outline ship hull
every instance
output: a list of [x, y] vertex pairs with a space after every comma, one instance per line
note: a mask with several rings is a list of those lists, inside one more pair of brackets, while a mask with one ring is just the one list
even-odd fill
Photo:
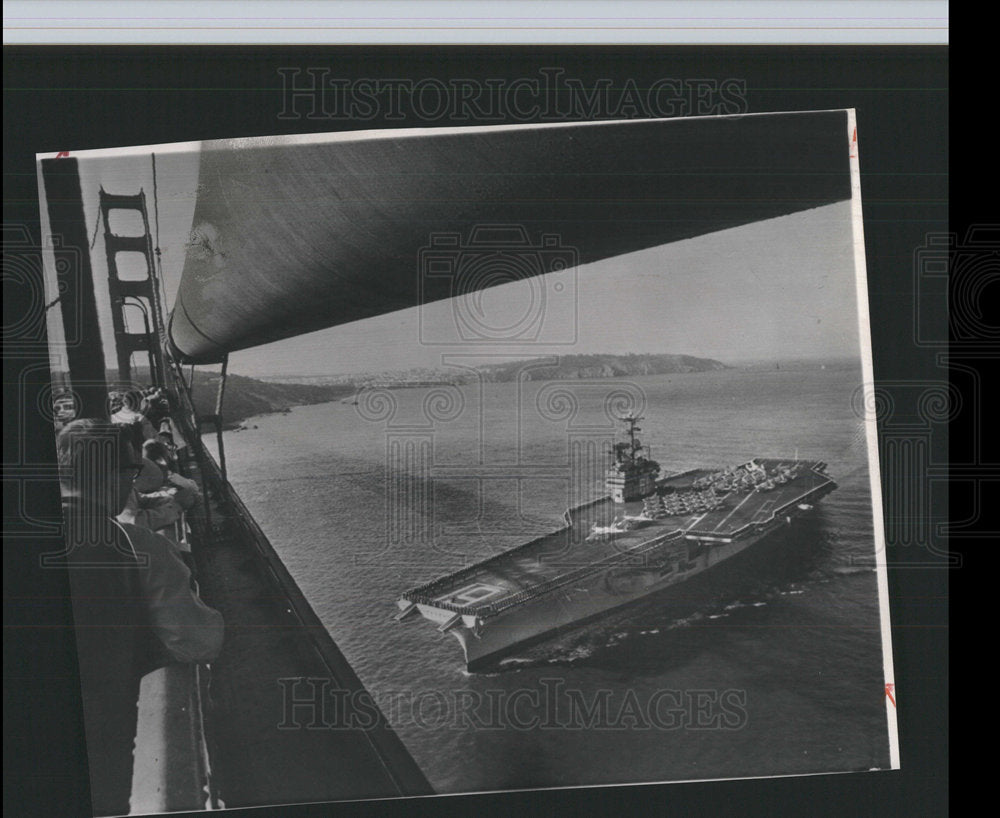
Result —
[[511, 654], [548, 640], [560, 634], [604, 617], [610, 613], [656, 597], [670, 598], [670, 592], [717, 565], [748, 550], [773, 534], [773, 529], [730, 543], [720, 543], [705, 547], [691, 559], [687, 559], [688, 541], [671, 542], [672, 546], [679, 546], [676, 560], [671, 560], [674, 568], [668, 572], [656, 565], [623, 565], [602, 570], [562, 591], [551, 594], [487, 621], [477, 628], [463, 623], [448, 630], [462, 646], [468, 672], [479, 672], [492, 668]]

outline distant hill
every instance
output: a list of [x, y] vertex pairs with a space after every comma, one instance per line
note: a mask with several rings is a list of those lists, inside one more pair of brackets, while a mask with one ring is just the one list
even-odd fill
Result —
[[[317, 378], [308, 383], [290, 383], [229, 375], [226, 386], [224, 416], [228, 427], [236, 426], [252, 416], [288, 411], [291, 407], [340, 400], [365, 387], [402, 388], [428, 386], [437, 383], [464, 383], [476, 380], [475, 374], [446, 369], [439, 370], [421, 369], [392, 373], [366, 373], [339, 378], [333, 383]], [[561, 356], [557, 365], [524, 371], [524, 360], [480, 366], [479, 371], [486, 382], [509, 382], [520, 378], [533, 381], [593, 379], [713, 371], [729, 368], [720, 361], [685, 355], [651, 354], [627, 355], [579, 355]], [[194, 390], [195, 402], [200, 413], [213, 412], [219, 376], [210, 372], [196, 372]]]
[[[226, 428], [238, 428], [249, 418], [260, 415], [288, 412], [292, 407], [340, 400], [368, 387], [399, 388], [427, 386], [438, 383], [460, 384], [475, 381], [476, 374], [448, 369], [418, 369], [401, 372], [366, 373], [335, 376], [292, 376], [265, 380], [230, 374], [227, 379], [223, 412]], [[555, 365], [525, 370], [525, 360], [483, 365], [477, 369], [486, 382], [510, 382], [519, 378], [532, 381], [593, 379], [712, 371], [730, 368], [716, 360], [685, 355], [657, 354], [603, 355], [561, 355]], [[193, 388], [194, 401], [199, 414], [212, 414], [214, 410], [220, 375], [215, 372], [196, 369]], [[136, 376], [139, 382], [148, 382], [148, 373], [142, 369]], [[115, 371], [107, 370], [108, 383], [112, 384], [118, 379]], [[54, 372], [54, 380], [58, 383], [65, 377], [65, 373]]]
[[558, 362], [551, 366], [526, 369], [527, 359], [494, 364], [484, 364], [477, 368], [479, 375], [465, 370], [421, 368], [402, 371], [390, 371], [324, 376], [276, 376], [264, 379], [269, 382], [294, 382], [298, 384], [352, 385], [356, 388], [376, 387], [391, 388], [419, 387], [442, 383], [458, 384], [472, 382], [481, 378], [489, 382], [507, 382], [519, 379], [537, 381], [587, 379], [713, 371], [730, 368], [719, 361], [686, 355], [660, 354], [633, 354], [627, 355], [598, 354], [558, 356]]
[[[554, 366], [534, 369], [524, 372], [520, 377], [531, 381], [606, 378], [712, 371], [726, 369], [726, 365], [716, 360], [684, 355], [656, 354], [634, 354], [630, 355], [577, 355], [561, 356], [558, 363]], [[523, 368], [523, 363], [513, 362], [497, 365], [488, 365], [480, 368], [490, 381], [503, 382], [516, 379]]]
[[[336, 401], [356, 392], [356, 387], [350, 384], [328, 385], [310, 385], [267, 382], [229, 373], [226, 383], [223, 416], [227, 429], [239, 426], [248, 418], [260, 415], [289, 411], [291, 407]], [[213, 414], [220, 376], [216, 373], [196, 371], [193, 389], [194, 403], [199, 414]]]
[[[467, 383], [476, 379], [475, 375], [450, 369], [420, 369], [403, 372], [380, 372], [325, 378], [299, 378], [299, 383], [287, 383], [281, 380], [261, 380], [231, 374], [226, 382], [226, 398], [223, 412], [227, 428], [238, 426], [250, 417], [288, 411], [294, 406], [340, 400], [366, 387], [377, 386], [399, 389], [441, 383]], [[486, 382], [505, 383], [519, 378], [535, 381], [633, 377], [639, 375], [670, 375], [682, 372], [708, 372], [729, 368], [719, 361], [687, 355], [562, 355], [557, 365], [524, 371], [524, 360], [485, 365], [478, 368]], [[214, 410], [219, 377], [216, 373], [195, 371], [194, 398], [199, 412], [208, 414]]]

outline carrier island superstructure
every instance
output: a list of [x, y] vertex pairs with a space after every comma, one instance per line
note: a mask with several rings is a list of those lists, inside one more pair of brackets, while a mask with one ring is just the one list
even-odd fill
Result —
[[816, 502], [837, 487], [823, 462], [794, 459], [752, 459], [733, 468], [689, 470], [659, 478], [660, 465], [644, 454], [645, 448], [636, 436], [640, 417], [624, 416], [626, 440], [612, 446], [613, 462], [606, 472], [606, 496], [568, 510], [563, 528], [405, 592], [398, 601], [397, 619], [406, 620], [419, 614], [443, 633], [453, 634], [461, 644], [469, 671], [492, 668], [505, 656], [622, 607], [670, 589], [731, 558], [813, 509]]

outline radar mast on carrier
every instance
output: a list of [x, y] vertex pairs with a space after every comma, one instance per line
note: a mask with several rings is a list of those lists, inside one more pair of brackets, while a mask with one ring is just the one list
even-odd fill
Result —
[[624, 433], [629, 440], [614, 444], [613, 449], [615, 460], [606, 473], [606, 487], [616, 503], [630, 502], [649, 495], [655, 491], [657, 478], [660, 472], [660, 464], [641, 453], [645, 450], [636, 433], [642, 431], [638, 424], [644, 418], [631, 414], [619, 418], [626, 426]]

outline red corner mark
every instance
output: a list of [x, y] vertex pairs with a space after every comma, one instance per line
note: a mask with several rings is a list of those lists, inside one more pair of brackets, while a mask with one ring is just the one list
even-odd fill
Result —
[[891, 683], [885, 685], [885, 694], [889, 699], [892, 703], [894, 708], [896, 707], [896, 703], [893, 694], [895, 685]]
[[69, 156], [69, 151], [62, 151], [57, 154], [55, 158], [68, 158]]
[[851, 143], [850, 158], [856, 158], [857, 136], [857, 132], [855, 127], [852, 134]]

